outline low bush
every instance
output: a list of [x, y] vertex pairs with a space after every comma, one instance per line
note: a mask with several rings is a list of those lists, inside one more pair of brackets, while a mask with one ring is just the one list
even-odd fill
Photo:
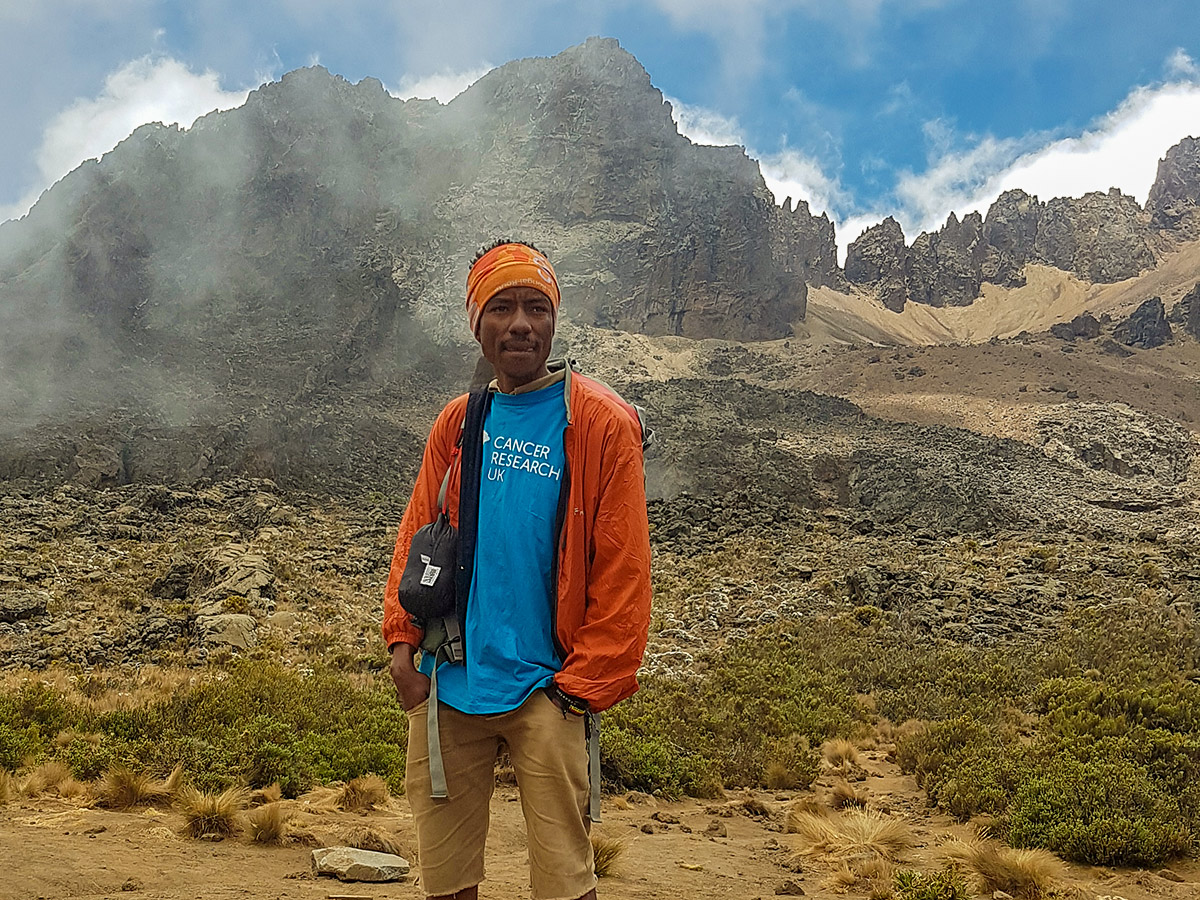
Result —
[[[306, 675], [263, 660], [236, 661], [228, 670], [213, 670], [134, 705], [112, 705], [81, 691], [75, 700], [57, 689], [31, 682], [10, 693], [0, 693], [0, 768], [12, 771], [26, 761], [63, 760], [78, 777], [90, 779], [118, 767], [163, 773], [180, 764], [199, 789], [219, 790], [239, 782], [259, 787], [278, 782], [286, 796], [295, 796], [315, 784], [349, 780], [375, 772], [394, 790], [402, 790], [407, 721], [388, 686], [380, 682], [361, 687], [340, 673], [322, 672]], [[57, 742], [48, 736], [70, 731], [90, 737]]]
[[1009, 809], [1007, 824], [1008, 839], [1017, 847], [1043, 847], [1076, 861], [1099, 865], [1145, 866], [1157, 864], [1192, 849], [1192, 833], [1181, 819], [1179, 808], [1149, 776], [1146, 770], [1124, 759], [1084, 762], [1069, 756], [1061, 756], [1044, 773], [1033, 776], [1018, 789]]
[[902, 870], [895, 873], [893, 885], [895, 900], [970, 900], [971, 892], [964, 876], [960, 870], [952, 866], [930, 873], [923, 873], [913, 870]]

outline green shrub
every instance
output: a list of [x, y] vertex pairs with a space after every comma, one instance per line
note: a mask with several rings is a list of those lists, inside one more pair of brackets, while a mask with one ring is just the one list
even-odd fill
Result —
[[[240, 781], [259, 786], [278, 780], [291, 797], [317, 783], [345, 780], [370, 772], [381, 774], [393, 790], [402, 791], [407, 723], [389, 687], [381, 681], [363, 689], [335, 671], [305, 675], [263, 660], [243, 660], [224, 671], [214, 671], [146, 705], [96, 712], [86, 705], [74, 706], [52, 688], [32, 683], [0, 698], [0, 767], [15, 768], [24, 757], [57, 756], [69, 764], [78, 778], [92, 778], [117, 763], [165, 773], [182, 763], [192, 782], [204, 790], [218, 791]], [[56, 748], [48, 737], [67, 729], [100, 735], [98, 741], [75, 740]], [[86, 680], [85, 693], [99, 683], [94, 679]]]
[[36, 760], [43, 750], [44, 742], [37, 725], [29, 725], [23, 728], [0, 721], [0, 770], [15, 771], [27, 757]]
[[1150, 778], [1146, 770], [1123, 759], [1082, 762], [1068, 755], [1056, 759], [1045, 773], [1031, 777], [1017, 792], [1010, 805], [1007, 821], [1008, 838], [1015, 847], [1044, 847], [1075, 861], [1096, 865], [1152, 866], [1189, 851], [1193, 838], [1180, 820], [1179, 809]]
[[971, 893], [964, 876], [957, 868], [951, 866], [931, 873], [923, 873], [913, 870], [901, 870], [895, 873], [893, 882], [896, 900], [970, 900]]
[[764, 775], [765, 786], [770, 789], [809, 789], [820, 773], [820, 754], [812, 748], [807, 739], [799, 735], [792, 735], [786, 738], [772, 742], [768, 750], [768, 760]]
[[637, 790], [674, 798], [686, 793], [695, 796], [714, 796], [719, 790], [720, 785], [706, 775], [701, 761], [681, 750], [660, 736], [642, 736], [619, 726], [606, 725], [600, 732], [602, 778], [610, 790]]

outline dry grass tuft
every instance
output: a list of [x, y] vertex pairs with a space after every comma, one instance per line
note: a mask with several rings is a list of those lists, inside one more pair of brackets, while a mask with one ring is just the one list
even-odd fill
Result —
[[385, 805], [391, 796], [386, 782], [378, 775], [368, 774], [351, 780], [341, 787], [337, 797], [337, 805], [347, 811], [369, 811]]
[[276, 782], [268, 786], [253, 791], [250, 796], [250, 803], [253, 805], [263, 805], [275, 803], [283, 799], [282, 789], [278, 782]]
[[896, 742], [913, 737], [926, 732], [929, 728], [929, 723], [921, 720], [909, 719], [893, 729], [893, 738]]
[[184, 771], [182, 765], [177, 765], [168, 776], [156, 785], [169, 797], [174, 797], [182, 787]]
[[288, 841], [288, 821], [291, 817], [291, 811], [287, 809], [283, 803], [276, 801], [258, 807], [247, 814], [248, 831], [252, 840], [256, 843], [268, 845], [280, 845]]
[[64, 763], [60, 761], [50, 761], [40, 765], [27, 774], [21, 783], [20, 793], [27, 797], [34, 797], [44, 793], [57, 792], [60, 786], [74, 781], [70, 768]]
[[869, 799], [867, 793], [858, 791], [843, 779], [839, 779], [833, 787], [830, 803], [836, 809], [844, 809], [853, 807], [860, 808], [865, 808]]
[[824, 742], [821, 746], [821, 754], [828, 764], [835, 768], [845, 768], [858, 763], [858, 749], [850, 740], [843, 738], [835, 738]]
[[76, 742], [86, 743], [94, 747], [98, 747], [103, 742], [103, 736], [97, 733], [84, 733], [78, 732], [72, 729], [68, 729], [59, 732], [56, 736], [54, 742], [58, 748], [65, 748]]
[[981, 839], [967, 841], [954, 841], [946, 847], [946, 856], [962, 865], [977, 876], [979, 891], [990, 894], [996, 891], [1002, 891], [1020, 900], [1036, 900], [1047, 895], [1053, 883], [1063, 875], [1064, 869], [1059, 859], [1046, 850], [1021, 850], [1009, 848]]
[[594, 857], [595, 873], [600, 878], [611, 876], [615, 874], [618, 863], [626, 848], [626, 843], [618, 838], [609, 837], [594, 832], [591, 836]]
[[844, 860], [838, 868], [833, 871], [826, 880], [826, 886], [838, 893], [845, 893], [856, 886], [860, 880], [858, 876]]
[[800, 787], [799, 780], [791, 767], [777, 760], [772, 760], [767, 764], [764, 775], [765, 783], [768, 789], [775, 790], [789, 790]]
[[97, 805], [113, 809], [127, 809], [139, 806], [167, 804], [178, 792], [183, 778], [183, 768], [178, 766], [166, 779], [155, 779], [144, 773], [137, 773], [124, 766], [116, 766], [106, 772], [97, 784], [95, 791]]
[[11, 774], [4, 770], [0, 769], [0, 805], [5, 804], [9, 802], [16, 797], [18, 792], [15, 780]]
[[404, 856], [401, 846], [392, 838], [375, 829], [365, 826], [355, 826], [343, 832], [341, 836], [341, 843], [346, 846], [364, 850], [386, 853], [400, 856]]
[[913, 834], [907, 823], [869, 811], [852, 810], [838, 820], [810, 813], [789, 814], [786, 826], [789, 832], [797, 834], [801, 843], [801, 852], [807, 855], [828, 855], [845, 859], [878, 857], [887, 860], [897, 859], [914, 844]]
[[218, 835], [224, 837], [236, 834], [239, 828], [237, 815], [247, 806], [248, 792], [243, 787], [232, 787], [218, 794], [209, 794], [189, 786], [179, 791], [176, 804], [184, 817], [183, 834], [196, 838], [206, 835]]
[[785, 820], [785, 832], [790, 833], [797, 833], [798, 829], [793, 826], [798, 817], [803, 815], [828, 816], [828, 811], [815, 797], [802, 797], [794, 800], [788, 805]]

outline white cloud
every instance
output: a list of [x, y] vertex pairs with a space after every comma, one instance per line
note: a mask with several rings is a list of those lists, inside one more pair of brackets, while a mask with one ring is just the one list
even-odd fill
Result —
[[847, 197], [838, 179], [829, 177], [816, 161], [792, 149], [785, 149], [777, 153], [763, 156], [760, 161], [760, 168], [767, 184], [779, 204], [789, 197], [807, 202], [814, 216], [826, 211], [833, 218], [834, 210], [843, 206]]
[[388, 90], [397, 99], [435, 99], [444, 104], [449, 102], [490, 71], [493, 67], [486, 64], [478, 67], [463, 71], [444, 70], [440, 72], [423, 76], [406, 75], [402, 77], [399, 86], [394, 90]]
[[726, 116], [701, 106], [691, 105], [670, 97], [664, 97], [671, 105], [673, 119], [680, 134], [688, 138], [695, 144], [715, 146], [744, 145], [744, 139], [740, 133], [740, 127], [736, 118]]
[[189, 126], [199, 117], [216, 109], [231, 109], [245, 102], [249, 91], [225, 91], [220, 87], [217, 75], [210, 71], [197, 75], [179, 61], [168, 57], [144, 57], [125, 64], [107, 77], [102, 92], [93, 99], [80, 99], [57, 115], [45, 129], [36, 157], [41, 184], [33, 186], [19, 202], [8, 207], [0, 207], [0, 221], [24, 215], [41, 192], [86, 160], [108, 152], [140, 125], [151, 122]]
[[1166, 75], [1169, 80], [1193, 80], [1200, 77], [1200, 68], [1192, 58], [1181, 48], [1176, 48], [1167, 61], [1165, 67]]
[[687, 104], [667, 96], [678, 131], [695, 144], [717, 146], [744, 146], [751, 157], [758, 159], [764, 181], [780, 205], [789, 197], [807, 202], [814, 216], [826, 211], [832, 217], [834, 209], [845, 202], [846, 196], [838, 180], [827, 175], [816, 161], [796, 150], [787, 148], [772, 154], [762, 154], [747, 146], [737, 119], [700, 106]]
[[[1183, 137], [1200, 135], [1200, 83], [1188, 79], [1161, 85], [1137, 88], [1115, 109], [1078, 136], [1054, 140], [1039, 135], [1002, 140], [987, 136], [965, 152], [943, 154], [923, 173], [901, 173], [896, 193], [901, 207], [897, 214], [910, 241], [918, 232], [939, 227], [952, 209], [961, 215], [974, 210], [983, 213], [1002, 192], [1019, 187], [1045, 201], [1060, 196], [1077, 197], [1092, 191], [1105, 191], [1114, 186], [1144, 203], [1156, 175], [1158, 160]], [[1172, 58], [1178, 68], [1187, 56], [1177, 53]]]

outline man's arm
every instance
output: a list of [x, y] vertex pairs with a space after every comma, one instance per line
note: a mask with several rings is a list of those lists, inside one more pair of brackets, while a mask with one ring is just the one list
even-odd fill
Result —
[[602, 458], [590, 543], [584, 622], [575, 634], [571, 649], [555, 681], [564, 692], [587, 701], [593, 711], [602, 711], [637, 690], [636, 673], [645, 650], [649, 626], [651, 593], [649, 532], [646, 506], [641, 438], [637, 425], [620, 413], [607, 425], [601, 446]]
[[[405, 567], [412, 538], [416, 531], [436, 519], [438, 495], [458, 437], [466, 402], [466, 394], [446, 406], [436, 420], [426, 443], [421, 467], [408, 504], [400, 524], [385, 592], [382, 632], [385, 643], [393, 654], [397, 643], [409, 644], [415, 649], [422, 640], [423, 632], [412, 624], [410, 616], [398, 600], [398, 588]], [[458, 485], [452, 482], [447, 488], [447, 499], [452, 523], [457, 524]]]

